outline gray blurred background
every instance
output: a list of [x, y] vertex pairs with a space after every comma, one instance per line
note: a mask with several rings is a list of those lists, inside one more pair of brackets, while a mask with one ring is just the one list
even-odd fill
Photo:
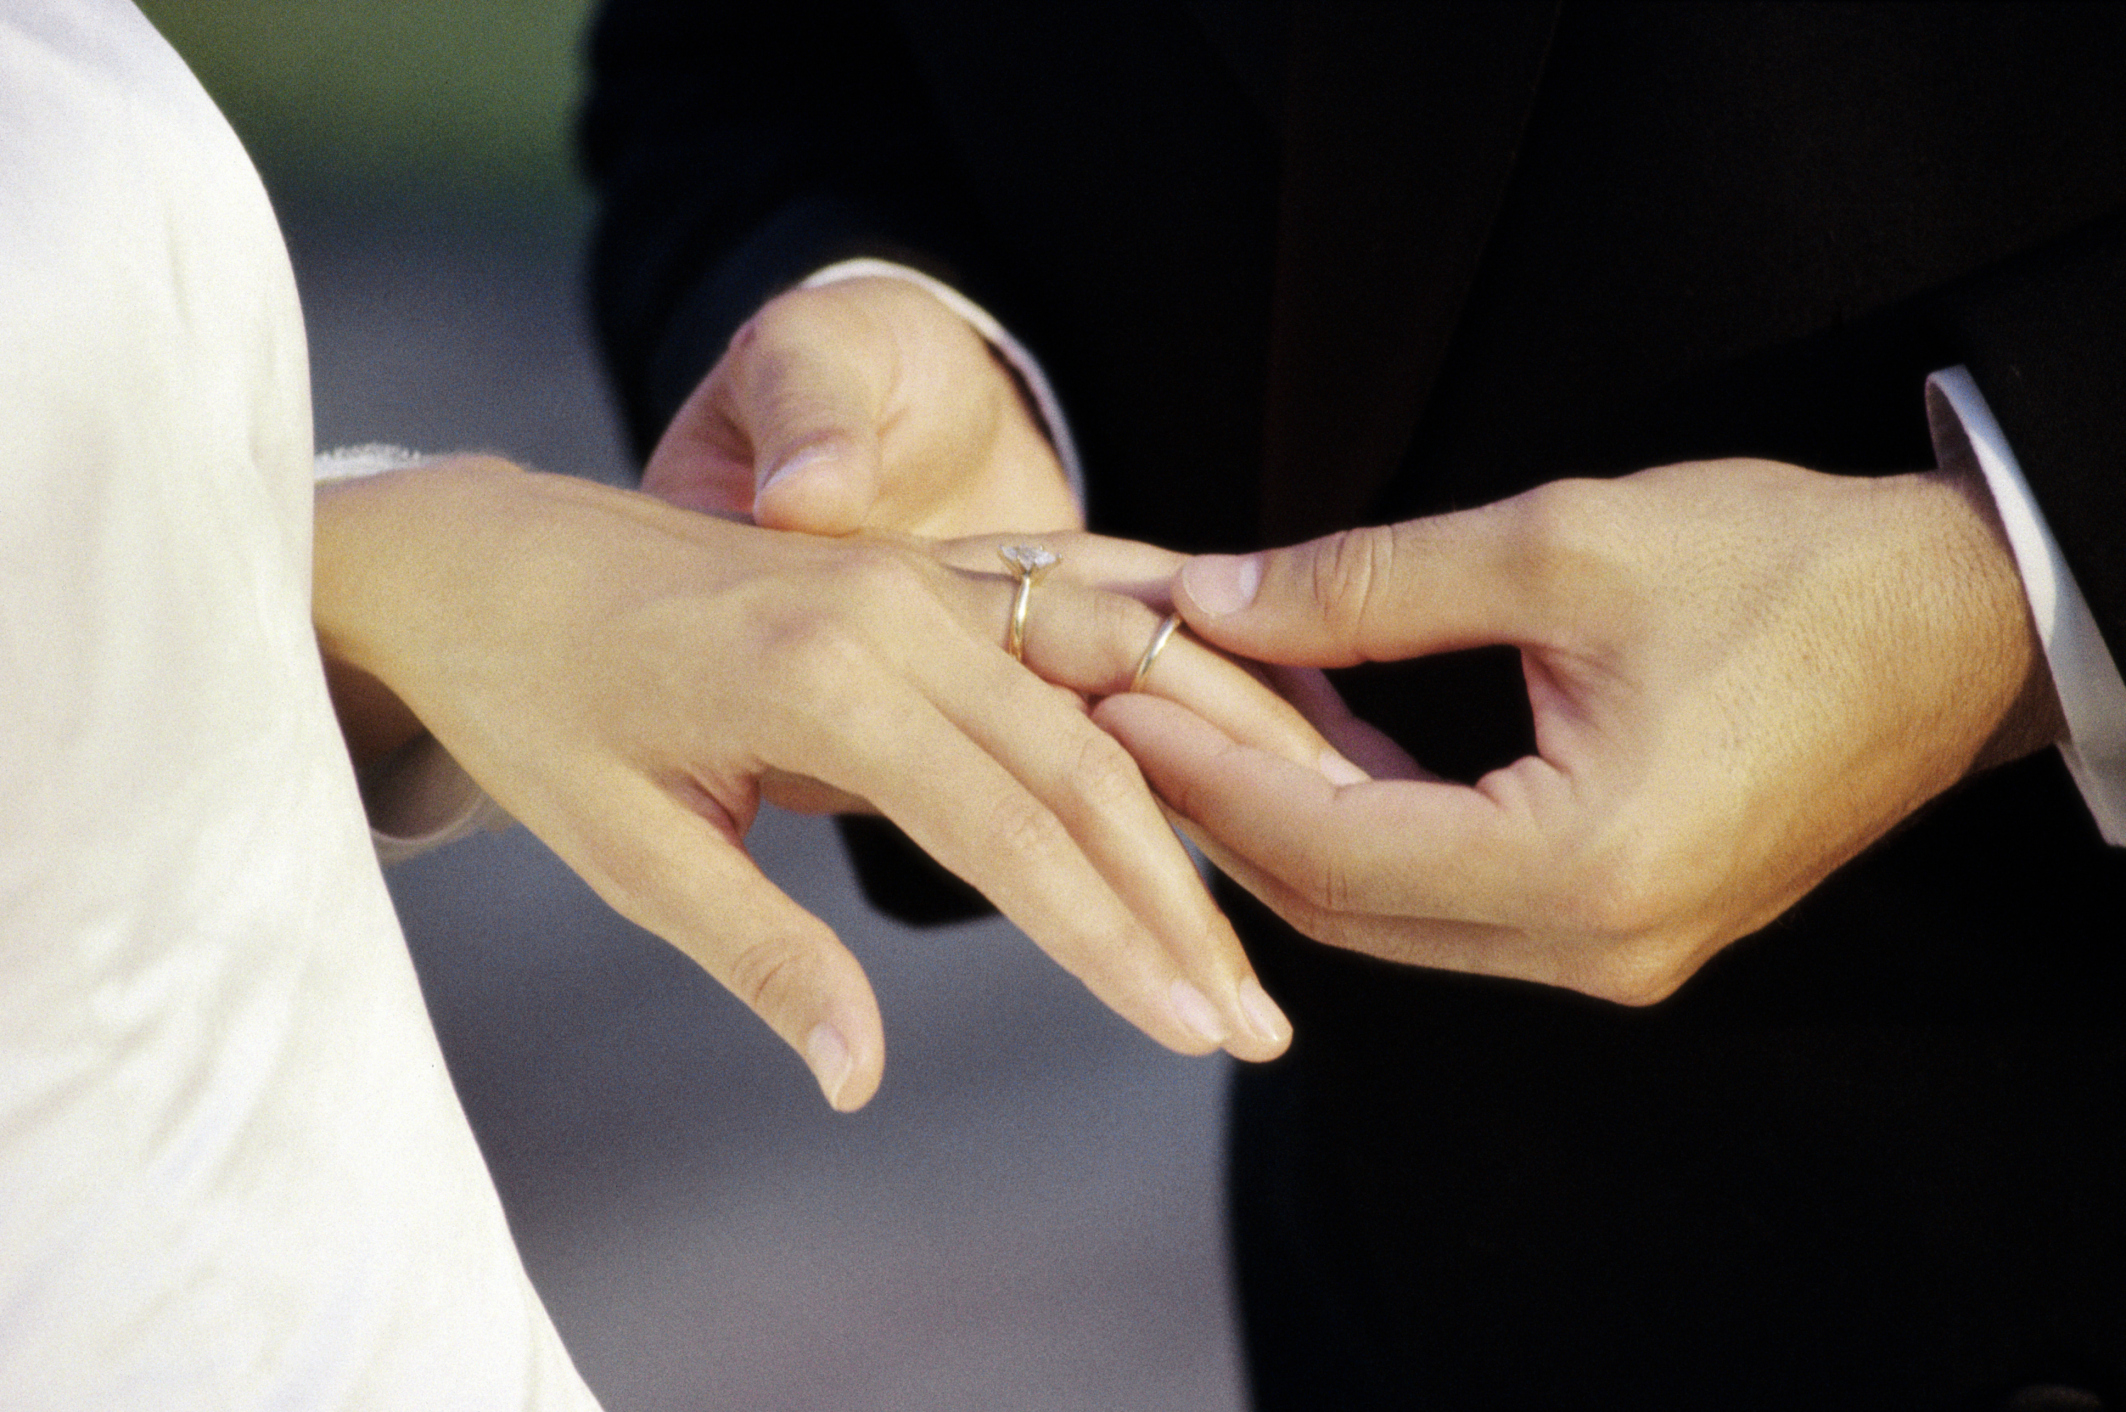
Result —
[[[528, 1267], [584, 1374], [612, 1412], [708, 1408], [1224, 1410], [1241, 1405], [1218, 1201], [1223, 1065], [1174, 1058], [1110, 1017], [1009, 927], [995, 922], [915, 934], [867, 913], [827, 826], [766, 811], [750, 842], [767, 873], [840, 932], [865, 962], [885, 1009], [890, 1054], [884, 1091], [861, 1115], [831, 1115], [799, 1062], [687, 960], [616, 918], [522, 830], [476, 839], [396, 870], [391, 883], [451, 1070], [502, 1194]], [[567, 148], [586, 5], [578, 0], [151, 0], [143, 6], [219, 99], [262, 168], [286, 226], [309, 326], [320, 446], [384, 439], [424, 449], [491, 448], [548, 469], [619, 481], [628, 472], [585, 331], [578, 264], [589, 204], [572, 177]]]

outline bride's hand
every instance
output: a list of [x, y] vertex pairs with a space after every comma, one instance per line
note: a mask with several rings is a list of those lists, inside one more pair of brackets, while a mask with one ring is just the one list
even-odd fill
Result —
[[[829, 540], [766, 530], [675, 509], [646, 496], [465, 457], [320, 491], [314, 613], [327, 657], [388, 687], [505, 809], [533, 830], [617, 910], [682, 948], [749, 1004], [806, 1059], [836, 1108], [860, 1107], [880, 1082], [884, 1044], [876, 1003], [857, 963], [826, 928], [764, 879], [742, 849], [766, 779], [809, 780], [877, 805], [919, 844], [974, 885], [1106, 1003], [1164, 1045], [1195, 1054], [1223, 1045], [1245, 1059], [1274, 1057], [1290, 1035], [1125, 752], [1088, 720], [1079, 701], [1013, 662], [1000, 646], [1015, 587], [1004, 573], [956, 571], [917, 543]], [[1026, 637], [1028, 665], [1093, 693], [1124, 688], [1157, 613], [1060, 577], [1033, 595]], [[1206, 694], [1230, 702], [1246, 676], [1192, 644], [1175, 644], [1150, 680], [1217, 682]]]

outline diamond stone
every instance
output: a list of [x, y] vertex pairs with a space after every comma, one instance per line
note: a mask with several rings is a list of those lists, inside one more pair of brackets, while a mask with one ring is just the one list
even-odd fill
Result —
[[1060, 561], [1056, 554], [1039, 545], [1012, 545], [999, 548], [1000, 556], [1011, 566], [1017, 576], [1026, 577], [1035, 576]]

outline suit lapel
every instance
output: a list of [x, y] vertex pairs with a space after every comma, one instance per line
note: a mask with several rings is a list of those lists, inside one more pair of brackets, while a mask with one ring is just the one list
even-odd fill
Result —
[[1387, 3], [1383, 0], [1300, 0], [1293, 12], [1260, 520], [1266, 538], [1287, 543], [1353, 524], [1397, 468], [1418, 424], [1497, 212], [1534, 97], [1557, 15], [1557, 3]]

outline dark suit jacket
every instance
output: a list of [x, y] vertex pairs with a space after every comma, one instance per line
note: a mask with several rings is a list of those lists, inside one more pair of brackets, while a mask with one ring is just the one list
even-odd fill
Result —
[[[679, 0], [615, 0], [597, 31], [585, 153], [606, 200], [595, 263], [600, 327], [638, 445], [646, 448], [739, 323], [774, 289], [839, 256], [883, 253], [937, 270], [993, 309], [1044, 357], [1088, 456], [1095, 526], [1195, 550], [1493, 500], [1550, 478], [1740, 453], [1865, 474], [1931, 465], [1919, 388], [1927, 371], [1965, 362], [1997, 411], [2113, 647], [2126, 646], [2126, 259], [2126, 31], [2101, 8], [1304, 5], [1108, 0], [703, 6]], [[2125, 880], [2050, 753], [1967, 784], [1652, 1010], [1630, 1012], [1531, 987], [1397, 969], [1304, 943], [1236, 896], [1257, 961], [1300, 1029], [1291, 1057], [1239, 1084], [1233, 1200], [1251, 1366], [1260, 1400], [1276, 1406], [1989, 1406], [2022, 1382], [2080, 1382], [2126, 1398], [2126, 1039]], [[1510, 655], [1478, 654], [1354, 676], [1346, 693], [1438, 769], [1470, 776], [1525, 748], [1527, 721]]]

